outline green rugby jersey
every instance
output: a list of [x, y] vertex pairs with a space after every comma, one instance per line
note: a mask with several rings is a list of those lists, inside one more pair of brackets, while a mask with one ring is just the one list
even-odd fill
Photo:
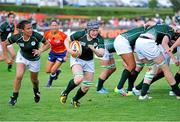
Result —
[[93, 51], [89, 48], [88, 47], [89, 44], [94, 46], [96, 49], [96, 47], [101, 48], [105, 48], [104, 45], [104, 41], [103, 37], [99, 34], [98, 34], [97, 38], [93, 39], [90, 41], [87, 40], [87, 34], [86, 30], [81, 30], [83, 31], [78, 31], [76, 32], [70, 36], [71, 40], [72, 41], [76, 40], [80, 41], [82, 48], [82, 53], [80, 57], [78, 58], [85, 60], [92, 60], [93, 58]]
[[[120, 35], [124, 37], [128, 40], [130, 45], [132, 48], [133, 49], [135, 45], [136, 40], [139, 36], [139, 35], [145, 31], [145, 28], [143, 27], [137, 27], [139, 28], [135, 28], [121, 34]], [[114, 45], [114, 40], [116, 39], [108, 39], [105, 41], [106, 49], [111, 53], [115, 52]]]
[[162, 42], [162, 40], [165, 35], [169, 37], [170, 41], [174, 36], [175, 34], [173, 28], [172, 29], [169, 25], [163, 24], [158, 24], [156, 25], [155, 25], [151, 27], [144, 31], [145, 32], [141, 35], [151, 34], [153, 37], [153, 39], [158, 43], [156, 44], [161, 44]]
[[40, 34], [36, 32], [33, 32], [31, 36], [28, 41], [24, 41], [23, 37], [23, 33], [19, 33], [15, 35], [13, 35], [9, 38], [8, 39], [9, 43], [16, 43], [18, 44], [20, 48], [20, 52], [24, 58], [31, 61], [35, 61], [40, 59], [40, 56], [36, 55], [35, 57], [33, 53], [32, 54], [33, 50], [34, 49], [39, 49], [40, 43], [41, 41], [42, 43], [46, 42], [45, 38]]
[[13, 33], [14, 31], [14, 24], [11, 25], [10, 23], [6, 22], [5, 22], [1, 24], [0, 27], [0, 31], [1, 35], [0, 33], [1, 41], [5, 41], [7, 38], [9, 34], [9, 33]]
[[119, 34], [126, 38], [129, 42], [131, 47], [134, 47], [135, 45], [136, 40], [139, 36], [141, 34], [145, 31], [145, 29], [142, 25], [142, 27], [139, 27], [129, 30], [128, 31], [121, 34]]

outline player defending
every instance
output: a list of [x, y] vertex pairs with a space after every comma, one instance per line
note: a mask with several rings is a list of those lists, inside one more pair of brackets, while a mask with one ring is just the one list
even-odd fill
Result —
[[[40, 69], [40, 54], [46, 50], [50, 47], [50, 44], [46, 41], [44, 37], [38, 33], [33, 31], [32, 26], [30, 22], [26, 20], [22, 20], [18, 25], [18, 28], [22, 31], [15, 35], [12, 35], [8, 40], [4, 41], [3, 49], [3, 53], [6, 60], [8, 60], [7, 51], [7, 46], [14, 43], [19, 44], [17, 45], [21, 48], [20, 49], [17, 54], [16, 61], [16, 75], [14, 80], [13, 89], [13, 94], [10, 98], [9, 104], [14, 105], [16, 104], [19, 93], [20, 88], [22, 79], [25, 72], [25, 69], [28, 68], [30, 72], [30, 76], [33, 86], [34, 96], [34, 100], [37, 104], [39, 102], [40, 98], [39, 86], [38, 73]], [[44, 47], [39, 49], [40, 43], [41, 41], [44, 45]]]
[[[173, 91], [176, 95], [176, 98], [179, 99], [180, 97], [180, 90], [169, 68], [168, 64], [165, 63], [165, 61], [164, 57], [161, 52], [160, 47], [159, 48], [157, 44], [159, 44], [158, 40], [162, 40], [162, 42], [168, 41], [171, 40], [174, 34], [174, 29], [167, 25], [156, 25], [154, 26], [153, 26], [148, 29], [142, 34], [140, 36], [137, 40], [135, 46], [135, 50], [140, 60], [145, 63], [150, 63], [151, 65], [155, 64], [160, 68], [161, 68], [167, 80]], [[147, 77], [145, 77], [144, 82], [142, 88], [143, 91], [147, 91], [149, 89], [150, 81], [152, 80], [151, 77], [152, 75], [152, 78], [156, 71], [155, 69], [148, 72]], [[141, 92], [141, 94], [139, 97], [140, 100], [146, 99], [150, 99], [151, 97], [144, 93], [146, 92]], [[166, 52], [171, 56], [173, 54], [170, 52]], [[168, 48], [166, 47], [162, 47], [166, 50]]]

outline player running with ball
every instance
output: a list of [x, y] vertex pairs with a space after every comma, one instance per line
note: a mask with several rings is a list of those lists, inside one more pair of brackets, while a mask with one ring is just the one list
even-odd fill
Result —
[[[90, 21], [89, 23], [88, 21], [87, 27], [85, 30], [79, 31], [73, 34], [68, 38], [65, 41], [65, 45], [67, 49], [68, 52], [72, 55], [70, 58], [70, 64], [74, 78], [70, 80], [66, 88], [61, 94], [60, 98], [60, 102], [63, 104], [65, 104], [69, 93], [76, 87], [81, 84], [82, 85], [78, 90], [76, 94], [73, 98], [72, 101], [72, 105], [76, 108], [80, 106], [80, 104], [79, 99], [85, 95], [89, 89], [92, 84], [94, 73], [94, 67], [93, 54], [94, 52], [97, 56], [102, 57], [104, 53], [104, 39], [100, 36], [99, 31], [99, 23], [96, 21]], [[82, 48], [82, 54], [79, 54], [81, 53], [77, 51], [73, 51], [70, 47], [70, 42], [71, 42], [75, 40], [79, 40], [80, 43]]]

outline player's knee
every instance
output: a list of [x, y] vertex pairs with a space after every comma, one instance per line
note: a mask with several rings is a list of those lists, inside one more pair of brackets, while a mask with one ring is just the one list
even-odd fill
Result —
[[52, 74], [56, 73], [56, 69], [51, 69], [50, 73]]
[[153, 64], [150, 64], [148, 67], [148, 69], [145, 75], [145, 78], [151, 80], [152, 80], [155, 75], [157, 71], [157, 66]]
[[45, 72], [47, 73], [51, 73], [51, 69], [46, 67]]
[[128, 66], [127, 64], [127, 70], [130, 72], [132, 72], [134, 69], [135, 71], [136, 65], [131, 64], [131, 65]]
[[19, 81], [21, 81], [23, 77], [23, 76], [18, 75], [17, 77], [16, 75], [16, 80]]
[[85, 92], [87, 92], [93, 84], [91, 81], [85, 81], [85, 79], [82, 83], [82, 90]]
[[90, 88], [90, 86], [83, 86], [82, 89], [83, 92], [87, 92]]
[[38, 83], [40, 81], [36, 78], [31, 78], [31, 81], [34, 83]]
[[12, 54], [12, 56], [11, 56], [13, 60], [16, 58], [16, 54]]
[[81, 84], [82, 80], [83, 82], [83, 77], [81, 76], [76, 76], [75, 78], [74, 76], [74, 81], [77, 85]]

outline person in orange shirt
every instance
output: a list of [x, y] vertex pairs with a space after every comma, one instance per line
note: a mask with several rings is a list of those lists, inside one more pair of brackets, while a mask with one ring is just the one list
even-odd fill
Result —
[[46, 86], [49, 87], [53, 86], [52, 85], [53, 80], [55, 80], [57, 79], [59, 74], [60, 74], [61, 70], [59, 70], [59, 68], [63, 62], [65, 62], [67, 59], [66, 47], [64, 45], [64, 40], [66, 39], [67, 35], [64, 33], [60, 31], [59, 30], [59, 26], [57, 21], [56, 20], [52, 20], [51, 22], [50, 29], [49, 31], [45, 32], [44, 37], [45, 37], [47, 41], [48, 40], [51, 45], [51, 51], [49, 53], [48, 62], [47, 60], [46, 68], [46, 72], [49, 73], [50, 73], [50, 77]]

